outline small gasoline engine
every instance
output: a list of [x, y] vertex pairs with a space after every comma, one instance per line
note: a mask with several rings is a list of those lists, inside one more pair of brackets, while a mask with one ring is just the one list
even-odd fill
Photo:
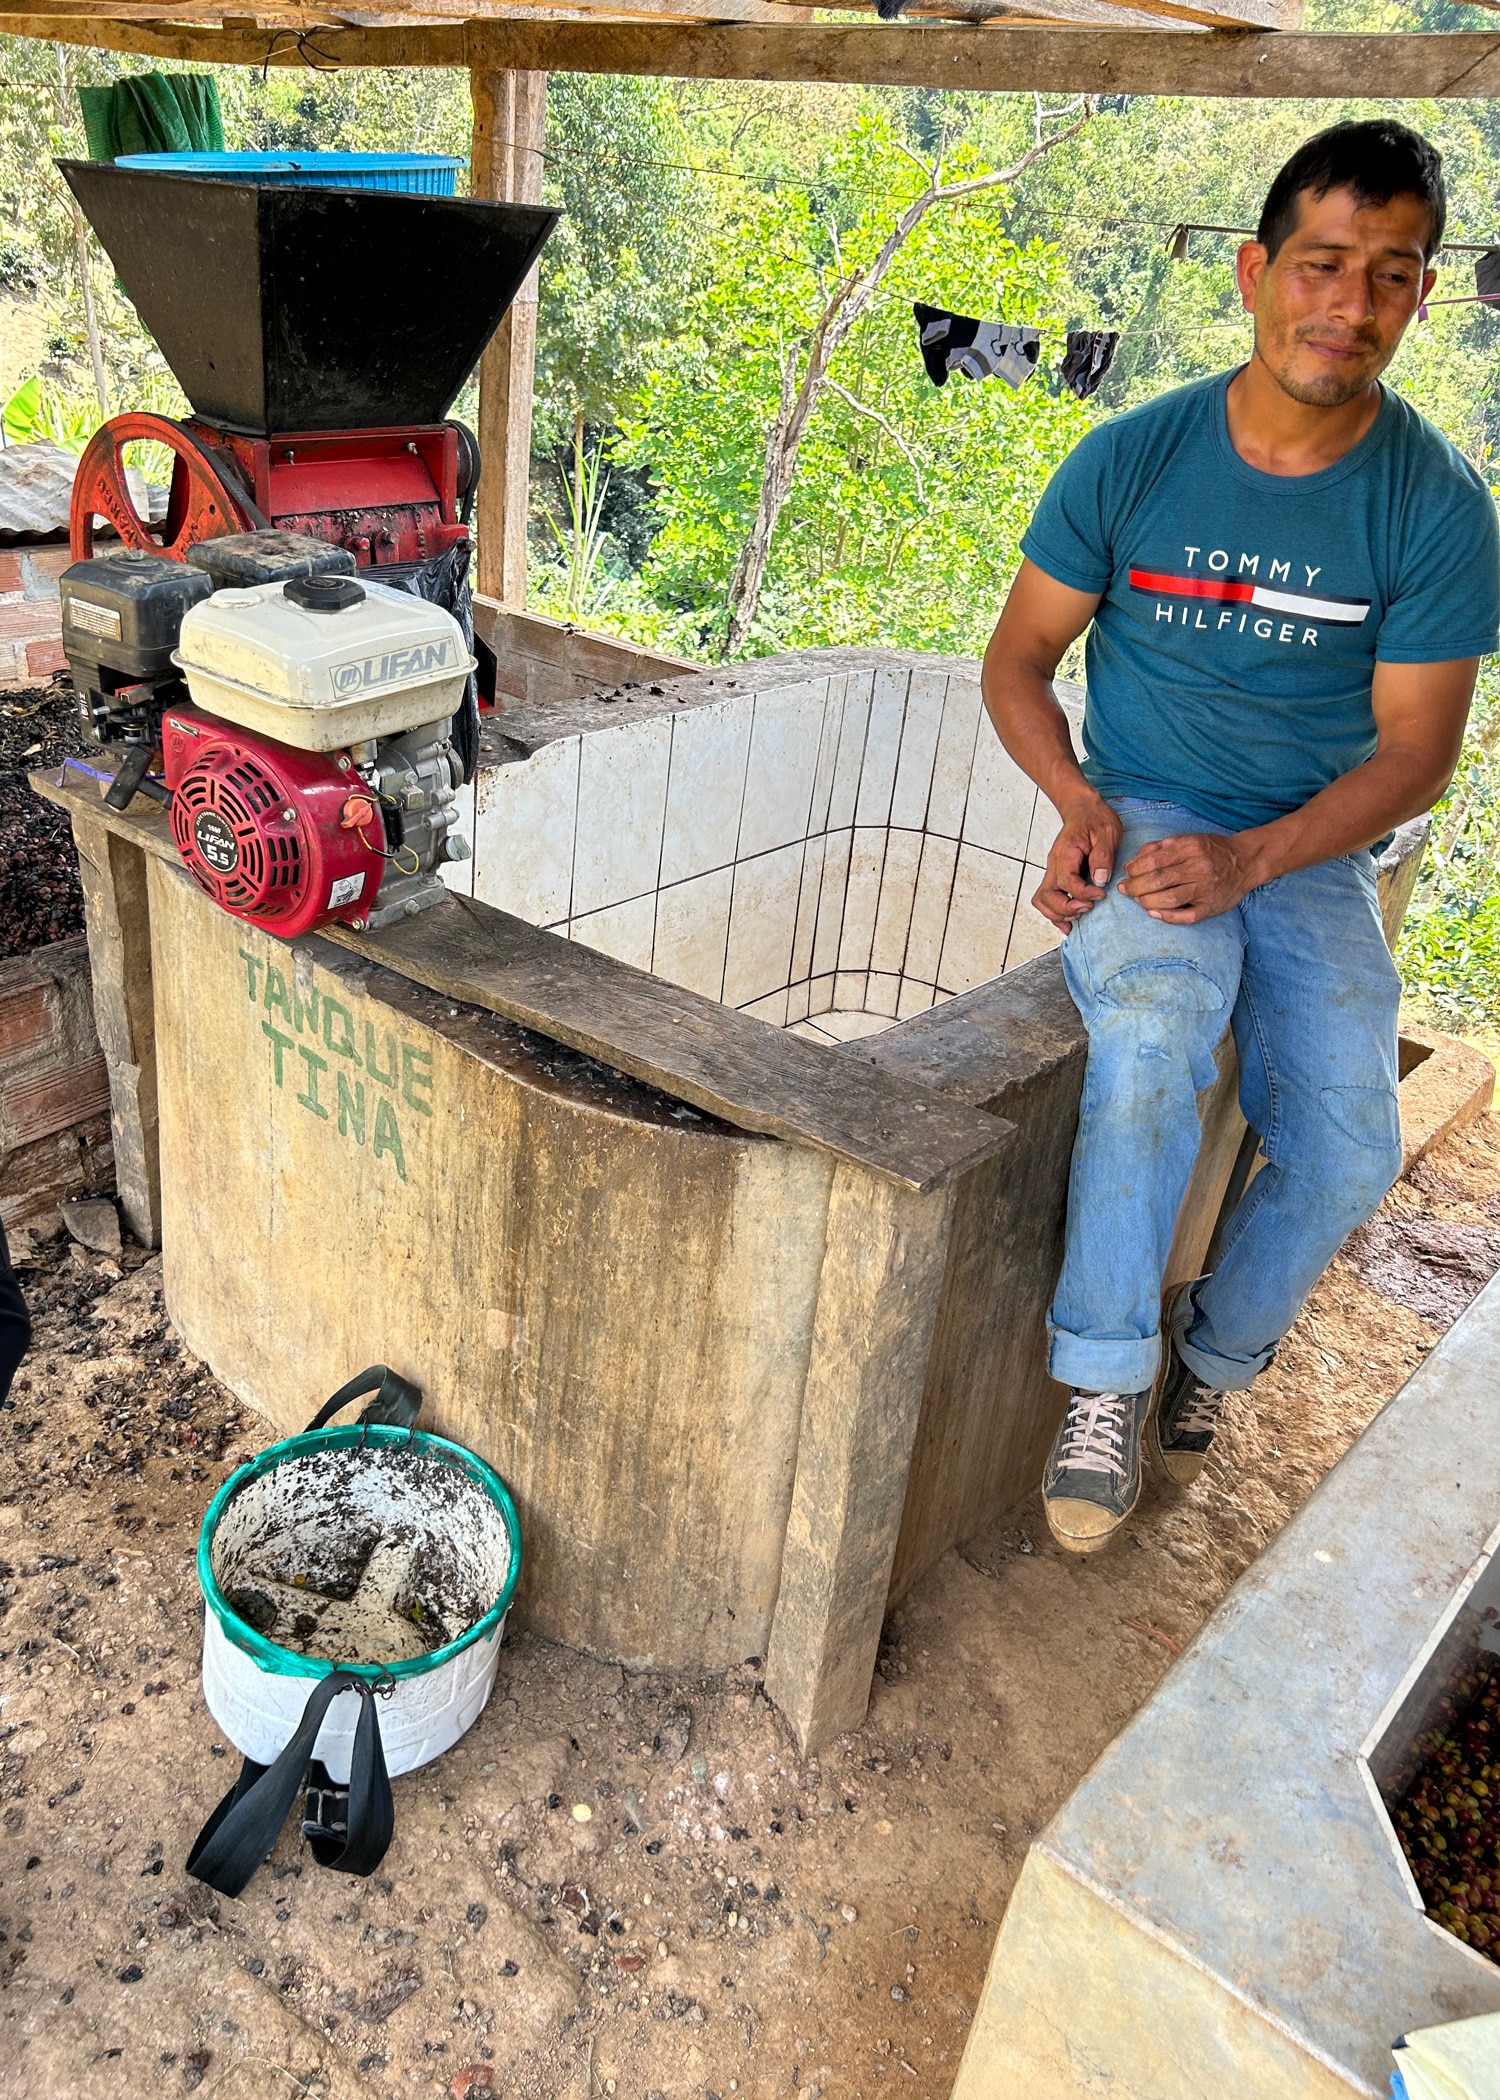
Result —
[[[121, 745], [125, 759], [106, 798], [121, 808], [139, 790], [168, 803], [174, 841], [195, 881], [225, 910], [289, 939], [336, 919], [357, 928], [382, 926], [442, 899], [441, 863], [468, 858], [469, 844], [457, 830], [455, 796], [465, 774], [451, 732], [474, 663], [456, 619], [439, 606], [355, 573], [348, 553], [293, 534], [269, 532], [228, 537], [196, 547], [187, 565], [136, 549], [76, 562], [61, 577], [65, 646], [87, 724], [101, 742]], [[161, 782], [144, 776], [158, 743], [165, 768]], [[215, 590], [214, 570], [243, 579]]]
[[[470, 852], [455, 826], [455, 795], [478, 763], [476, 653], [468, 579], [470, 510], [481, 464], [474, 438], [447, 413], [556, 223], [555, 210], [484, 200], [256, 185], [104, 163], [58, 164], [193, 408], [183, 420], [139, 412], [110, 419], [85, 449], [74, 485], [71, 566], [61, 579], [64, 643], [87, 732], [119, 761], [106, 800], [121, 810], [140, 792], [168, 804], [175, 841], [194, 878], [225, 909], [288, 939], [332, 920], [373, 928], [441, 900], [440, 865]], [[163, 516], [143, 515], [126, 452], [143, 443], [164, 447], [171, 469]], [[101, 521], [117, 535], [117, 553], [95, 547]]]

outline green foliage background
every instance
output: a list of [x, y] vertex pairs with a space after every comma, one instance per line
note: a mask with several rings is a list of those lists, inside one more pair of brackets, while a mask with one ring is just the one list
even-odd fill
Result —
[[[773, 545], [751, 652], [859, 641], [972, 654], [983, 645], [1016, 564], [1023, 525], [1050, 472], [1092, 421], [1244, 358], [1250, 333], [1233, 285], [1234, 236], [1194, 232], [1185, 262], [1168, 260], [1169, 234], [1182, 221], [1252, 229], [1270, 176], [1307, 133], [1345, 115], [1393, 112], [1427, 132], [1446, 154], [1452, 241], [1500, 239], [1500, 107], [1490, 103], [1265, 103], [1108, 98], [1081, 133], [1008, 186], [923, 222], [834, 362]], [[779, 402], [783, 368], [841, 276], [865, 262], [940, 153], [948, 177], [1011, 166], [1034, 141], [1033, 97], [554, 76], [549, 92], [546, 192], [567, 214], [543, 261], [534, 477], [534, 598], [540, 606], [694, 657], [712, 651], [724, 629], [726, 586], [756, 507], [765, 435]], [[85, 151], [73, 85], [139, 69], [137, 61], [0, 38], [0, 330], [24, 313], [45, 318], [41, 379], [60, 416], [95, 415], [69, 199], [51, 160]], [[1434, 821], [1435, 845], [1400, 954], [1408, 987], [1441, 1021], [1500, 1029], [1500, 677], [1487, 667], [1459, 775]], [[223, 70], [226, 135], [241, 148], [467, 151], [469, 112], [462, 74]], [[1411, 331], [1388, 377], [1500, 485], [1500, 319], [1474, 306], [1448, 306]], [[925, 380], [910, 315], [914, 298], [1042, 328], [1042, 369], [1024, 389]], [[174, 383], [96, 250], [91, 279], [100, 316], [111, 406], [182, 407]], [[1490, 17], [1443, 0], [1320, 0], [1316, 27], [1490, 27]], [[1069, 327], [1120, 328], [1121, 352], [1100, 394], [1081, 405], [1052, 378]], [[600, 466], [590, 561], [568, 561], [569, 489], [579, 460]], [[1447, 262], [1437, 295], [1472, 290], [1466, 257]]]

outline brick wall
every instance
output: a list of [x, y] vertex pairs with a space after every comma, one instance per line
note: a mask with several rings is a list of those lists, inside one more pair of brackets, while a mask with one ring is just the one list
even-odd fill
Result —
[[584, 697], [628, 682], [644, 684], [698, 670], [699, 665], [515, 607], [476, 592], [473, 603], [475, 628], [496, 654], [496, 706], [501, 713], [516, 705], [535, 706]]
[[63, 667], [58, 577], [72, 559], [67, 545], [0, 548], [0, 686], [29, 684], [44, 680]]
[[86, 938], [81, 935], [0, 963], [0, 1219], [11, 1225], [42, 1215], [64, 1199], [108, 1182], [113, 1171], [108, 1077], [95, 1026]]

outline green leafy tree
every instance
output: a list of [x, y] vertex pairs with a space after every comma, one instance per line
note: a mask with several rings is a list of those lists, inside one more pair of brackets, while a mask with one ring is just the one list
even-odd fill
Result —
[[[950, 153], [937, 186], [876, 104], [831, 147], [817, 184], [745, 192], [725, 218], [689, 338], [685, 336], [652, 377], [626, 430], [625, 458], [651, 463], [665, 520], [643, 579], [659, 600], [698, 611], [705, 640], [751, 649], [873, 639], [968, 648], [991, 621], [1027, 515], [1051, 468], [1089, 424], [1081, 405], [1037, 379], [1015, 394], [998, 381], [930, 386], [919, 355], [910, 305], [917, 299], [1042, 327], [1049, 352], [1059, 346], [1054, 314], [1068, 292], [1063, 256], [1042, 242], [1020, 250], [1005, 232], [1006, 179], [962, 146]], [[755, 599], [744, 591], [747, 544], [762, 555]], [[767, 503], [767, 466], [782, 477]]]
[[536, 382], [538, 438], [545, 446], [587, 428], [607, 429], [642, 383], [658, 348], [679, 331], [691, 293], [697, 249], [690, 230], [709, 205], [692, 170], [693, 151], [669, 88], [662, 82], [598, 76], [560, 75], [549, 81], [546, 194], [564, 213], [542, 256]]

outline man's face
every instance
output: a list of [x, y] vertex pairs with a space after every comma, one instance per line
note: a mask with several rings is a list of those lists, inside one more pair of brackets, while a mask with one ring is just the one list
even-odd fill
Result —
[[1334, 189], [1321, 198], [1304, 191], [1298, 199], [1298, 223], [1271, 261], [1259, 242], [1246, 243], [1238, 253], [1238, 279], [1246, 307], [1254, 316], [1256, 354], [1290, 398], [1312, 406], [1338, 408], [1363, 393], [1388, 365], [1407, 326], [1435, 280], [1423, 253], [1430, 231], [1429, 213], [1419, 197], [1399, 194], [1384, 205], [1361, 205], [1351, 190]]

